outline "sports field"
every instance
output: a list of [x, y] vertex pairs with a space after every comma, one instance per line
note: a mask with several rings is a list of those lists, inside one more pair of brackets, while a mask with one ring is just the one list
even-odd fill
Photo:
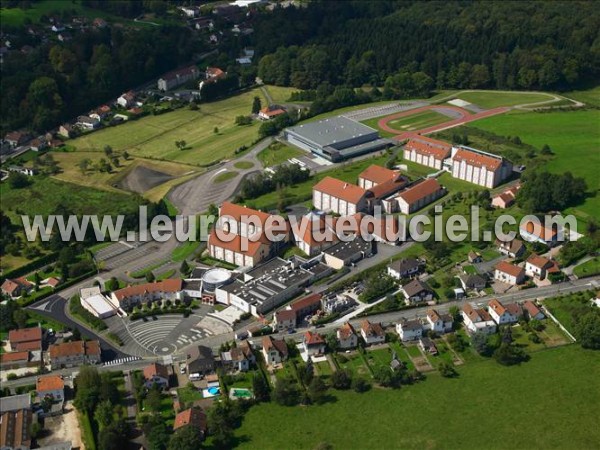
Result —
[[[424, 111], [411, 115], [392, 120], [387, 123], [393, 129], [400, 131], [412, 131], [425, 128], [442, 123], [450, 121], [452, 119], [447, 116], [432, 110]], [[365, 122], [370, 122], [374, 121], [374, 125], [377, 126], [378, 119], [372, 119]], [[369, 123], [368, 126], [374, 126]]]
[[[539, 448], [584, 449], [596, 448], [600, 438], [600, 428], [596, 425], [600, 400], [600, 359], [597, 352], [572, 345], [534, 353], [530, 361], [519, 366], [504, 367], [491, 360], [470, 363], [458, 368], [459, 378], [445, 379], [435, 373], [428, 374], [425, 382], [395, 390], [375, 388], [364, 394], [345, 391], [330, 391], [333, 398], [324, 405], [304, 407], [285, 407], [270, 403], [252, 407], [245, 416], [241, 428], [236, 431], [239, 448], [285, 449], [312, 449], [324, 441], [337, 449], [386, 449], [390, 448], [417, 449], [518, 449]], [[278, 425], [277, 432], [272, 432], [272, 420], [276, 416]]]
[[[537, 93], [531, 92], [508, 92], [500, 91], [496, 92], [492, 91], [476, 91], [474, 92], [459, 92], [454, 97], [476, 105], [482, 108], [493, 108], [505, 106], [512, 106], [536, 103], [555, 100], [553, 95], [541, 92]], [[557, 101], [544, 105], [539, 106], [552, 106]]]
[[[250, 125], [238, 126], [234, 122], [236, 116], [250, 115], [253, 98], [258, 95], [265, 102], [259, 89], [255, 89], [220, 101], [200, 105], [199, 111], [194, 111], [184, 108], [157, 116], [148, 116], [141, 119], [81, 136], [69, 142], [80, 151], [102, 151], [106, 144], [118, 151], [127, 150], [131, 155], [154, 159], [161, 159], [196, 165], [208, 165], [233, 156], [236, 149], [243, 145], [250, 146], [258, 136], [259, 123], [255, 122]], [[185, 140], [187, 145], [184, 150], [177, 149], [175, 142], [179, 140]]]
[[600, 217], [600, 179], [598, 175], [600, 161], [600, 110], [582, 110], [580, 111], [560, 111], [545, 113], [537, 113], [533, 112], [505, 114], [484, 119], [471, 123], [472, 126], [504, 136], [519, 136], [522, 141], [540, 148], [546, 143], [550, 146], [555, 155], [545, 166], [550, 172], [561, 173], [568, 171], [577, 176], [583, 177], [587, 182], [590, 195], [583, 204], [567, 209], [566, 213], [572, 213], [584, 220], [591, 217]]

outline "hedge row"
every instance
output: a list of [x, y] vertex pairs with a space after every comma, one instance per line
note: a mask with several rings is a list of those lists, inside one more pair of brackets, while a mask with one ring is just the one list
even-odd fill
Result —
[[0, 278], [0, 283], [9, 278], [17, 278], [25, 275], [42, 267], [54, 262], [58, 259], [59, 253], [55, 251], [54, 253], [50, 253], [40, 257], [20, 267], [8, 272], [4, 273]]

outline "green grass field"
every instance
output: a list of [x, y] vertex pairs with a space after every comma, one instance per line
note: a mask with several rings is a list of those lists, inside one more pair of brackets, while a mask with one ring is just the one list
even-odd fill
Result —
[[276, 166], [285, 162], [292, 158], [298, 157], [305, 153], [301, 150], [295, 147], [276, 141], [271, 144], [265, 149], [258, 153], [257, 157], [264, 167]]
[[574, 268], [574, 274], [581, 278], [595, 275], [600, 274], [600, 257], [595, 257], [579, 265]]
[[[597, 352], [583, 350], [577, 346], [568, 346], [535, 353], [530, 361], [520, 366], [504, 367], [491, 360], [473, 363], [458, 368], [458, 379], [446, 379], [432, 372], [423, 383], [394, 390], [376, 388], [366, 393], [331, 391], [335, 400], [320, 406], [300, 407], [284, 407], [271, 403], [255, 406], [246, 414], [241, 428], [236, 431], [239, 448], [285, 449], [310, 449], [322, 442], [330, 443], [335, 448], [362, 449], [398, 448], [459, 449], [553, 448], [592, 449], [600, 439], [600, 429], [596, 425], [600, 395], [600, 359]], [[278, 417], [278, 433], [270, 433], [272, 417]]]
[[[132, 122], [90, 133], [70, 141], [70, 144], [80, 151], [102, 151], [105, 145], [110, 145], [116, 151], [127, 150], [131, 155], [154, 159], [161, 159], [196, 165], [207, 165], [233, 156], [236, 149], [243, 145], [249, 146], [257, 139], [259, 123], [255, 122], [250, 125], [238, 126], [234, 122], [236, 116], [250, 114], [253, 96], [259, 96], [264, 100], [259, 89], [255, 89], [236, 96], [212, 103], [201, 104], [198, 112], [183, 108], [157, 116], [148, 116]], [[182, 139], [188, 144], [185, 150], [178, 149], [174, 142]], [[216, 126], [218, 133], [213, 133]]]
[[224, 182], [236, 177], [239, 173], [235, 171], [228, 171], [220, 174], [213, 178], [213, 183], [216, 184]]
[[[469, 92], [457, 93], [454, 98], [460, 99], [476, 105], [480, 107], [489, 109], [504, 106], [509, 106], [522, 105], [553, 100], [553, 96], [542, 92], [537, 93], [525, 92], [521, 93], [517, 92], [505, 92], [483, 91], [481, 92]], [[548, 105], [539, 105], [542, 106], [552, 106], [550, 102]]]
[[295, 88], [291, 87], [287, 87], [271, 85], [264, 85], [265, 89], [267, 90], [275, 104], [280, 104], [289, 102], [291, 94], [294, 92], [300, 91], [300, 89]]
[[583, 102], [587, 105], [600, 107], [600, 86], [595, 87], [595, 88], [583, 91], [572, 91], [564, 93], [564, 96]]
[[[417, 130], [425, 128], [452, 120], [451, 118], [435, 111], [427, 110], [416, 114], [403, 117], [388, 122], [388, 125], [392, 128], [400, 132]], [[363, 123], [374, 128], [378, 129], [377, 124], [381, 117], [372, 119], [362, 122]]]
[[255, 166], [254, 165], [251, 161], [239, 161], [235, 163], [234, 162], [234, 167], [243, 170], [249, 169]]
[[[76, 11], [77, 15], [86, 17], [92, 19], [99, 17], [109, 19], [114, 17], [105, 12], [82, 6], [79, 1], [51, 0], [45, 0], [33, 3], [32, 7], [27, 9], [13, 8], [0, 8], [0, 19], [3, 25], [19, 26], [23, 24], [25, 19], [29, 19], [33, 22], [38, 22], [42, 15], [48, 16], [59, 15], [61, 11]], [[126, 19], [118, 18], [119, 21], [126, 21]]]
[[555, 154], [554, 158], [544, 165], [550, 172], [561, 173], [568, 171], [587, 180], [590, 197], [581, 205], [567, 209], [565, 213], [571, 213], [585, 221], [589, 217], [600, 217], [600, 197], [598, 193], [600, 186], [600, 179], [597, 174], [600, 164], [600, 110], [584, 110], [580, 111], [541, 113], [531, 112], [499, 115], [473, 122], [472, 126], [504, 136], [519, 136], [522, 141], [540, 148], [545, 144], [549, 145]]

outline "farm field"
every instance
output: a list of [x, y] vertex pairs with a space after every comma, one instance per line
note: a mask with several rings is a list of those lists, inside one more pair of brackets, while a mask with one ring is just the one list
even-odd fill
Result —
[[[600, 429], [595, 426], [600, 398], [600, 379], [595, 375], [600, 369], [600, 360], [595, 353], [572, 345], [535, 353], [530, 361], [520, 366], [504, 367], [491, 360], [471, 363], [458, 368], [458, 379], [446, 379], [433, 372], [424, 382], [397, 390], [375, 388], [361, 395], [350, 391], [329, 391], [336, 399], [321, 406], [301, 407], [284, 407], [271, 403], [255, 406], [246, 414], [241, 428], [236, 431], [239, 448], [273, 449], [277, 448], [302, 449], [313, 448], [321, 442], [327, 442], [335, 448], [389, 448], [392, 441], [395, 448], [464, 449], [481, 448], [481, 436], [488, 436], [490, 428], [495, 430], [493, 439], [486, 439], [485, 448], [593, 448], [600, 439]], [[278, 417], [279, 433], [269, 433], [270, 423], [268, 418]], [[407, 404], [412, 405], [410, 414], [403, 413]], [[360, 426], [352, 427], [347, 424], [355, 423], [360, 416]]]
[[[388, 122], [388, 125], [392, 128], [399, 131], [411, 131], [418, 130], [442, 123], [452, 120], [451, 118], [435, 111], [430, 110], [419, 112], [415, 114], [403, 117]], [[377, 123], [382, 117], [377, 118], [371, 119], [361, 122], [364, 124], [372, 127], [378, 129]], [[382, 135], [390, 133], [382, 132]]]
[[[127, 150], [132, 156], [173, 161], [201, 166], [208, 165], [233, 156], [236, 149], [243, 145], [250, 146], [258, 137], [259, 122], [254, 122], [250, 125], [238, 126], [234, 122], [236, 116], [250, 114], [252, 99], [258, 95], [265, 102], [259, 89], [255, 89], [233, 97], [211, 103], [201, 104], [198, 112], [183, 108], [156, 116], [147, 116], [138, 120], [84, 135], [68, 142], [79, 151], [102, 151], [105, 145], [109, 145], [116, 151]], [[188, 146], [182, 151], [175, 146], [176, 140], [185, 140]], [[218, 133], [214, 132], [216, 126]]]
[[600, 188], [600, 180], [597, 175], [600, 164], [600, 110], [582, 110], [578, 111], [538, 113], [534, 112], [507, 114], [495, 116], [471, 123], [472, 126], [504, 136], [519, 136], [522, 141], [540, 148], [547, 143], [556, 156], [544, 165], [550, 172], [561, 173], [568, 171], [587, 180], [590, 197], [581, 205], [567, 209], [566, 213], [575, 215], [582, 220], [600, 216], [600, 198], [597, 193]]

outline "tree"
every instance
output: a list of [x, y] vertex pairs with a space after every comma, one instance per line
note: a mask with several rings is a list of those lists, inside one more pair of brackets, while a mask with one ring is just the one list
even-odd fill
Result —
[[190, 267], [186, 260], [184, 259], [180, 267], [180, 272], [183, 274], [188, 274], [190, 271]]
[[26, 187], [30, 185], [30, 179], [24, 174], [17, 172], [10, 172], [8, 179], [9, 186], [13, 189], [20, 189]]
[[155, 412], [159, 412], [161, 407], [162, 397], [160, 390], [160, 388], [157, 384], [153, 384], [151, 388], [148, 392], [144, 403], [148, 410]]
[[120, 162], [118, 157], [117, 156], [113, 156], [111, 159], [111, 161], [115, 167], [120, 167]]
[[114, 405], [118, 403], [120, 398], [120, 394], [117, 386], [112, 377], [112, 373], [107, 373], [105, 372], [100, 375], [101, 380], [100, 385], [99, 398], [103, 401], [107, 401]]
[[450, 362], [446, 361], [441, 361], [438, 365], [438, 370], [443, 377], [449, 378], [456, 377], [457, 373], [454, 367]]
[[488, 339], [487, 335], [481, 332], [475, 332], [471, 337], [471, 343], [474, 349], [481, 355], [486, 356], [490, 356], [491, 352], [490, 348], [488, 345]]
[[27, 313], [24, 309], [16, 309], [13, 313], [13, 319], [18, 328], [26, 328], [27, 322], [27, 321], [29, 317]]
[[180, 150], [184, 150], [187, 146], [187, 142], [184, 140], [179, 140], [175, 142], [176, 147]]
[[596, 350], [600, 349], [600, 314], [595, 311], [594, 312], [590, 312], [580, 317], [575, 326], [575, 333], [578, 337], [583, 348], [596, 349]]
[[353, 379], [352, 384], [352, 388], [355, 392], [360, 393], [368, 391], [371, 387], [370, 383], [368, 381], [361, 377], [357, 377]]
[[263, 375], [259, 372], [254, 374], [252, 381], [253, 392], [255, 399], [260, 402], [265, 402], [269, 401], [270, 395], [269, 391], [269, 387]]
[[148, 271], [147, 273], [146, 271], [145, 277], [146, 281], [150, 283], [155, 281], [155, 277], [152, 271]]
[[108, 157], [110, 158], [113, 154], [113, 150], [111, 146], [110, 145], [106, 145], [104, 148], [104, 154]]
[[334, 372], [331, 379], [332, 386], [336, 389], [340, 390], [344, 390], [349, 389], [352, 385], [352, 373], [345, 369], [339, 369]]
[[110, 401], [106, 400], [100, 402], [96, 408], [94, 415], [94, 419], [97, 421], [101, 428], [108, 426], [113, 422], [113, 406]]
[[544, 144], [541, 150], [541, 154], [546, 155], [552, 155], [553, 153], [551, 149], [548, 144]]
[[219, 128], [215, 126], [213, 130], [213, 132], [214, 134], [218, 134], [219, 132]]
[[83, 174], [85, 174], [89, 168], [91, 164], [91, 160], [89, 158], [85, 158], [79, 161], [78, 166]]
[[337, 351], [339, 344], [336, 333], [329, 333], [326, 337], [326, 343], [329, 350], [329, 351], [333, 352]]
[[[147, 424], [142, 427], [149, 444], [150, 450], [166, 450], [169, 445], [169, 434], [165, 423], [160, 415], [152, 415], [149, 419]], [[181, 445], [177, 443], [174, 445]]]
[[273, 397], [276, 402], [281, 405], [287, 406], [291, 406], [295, 405], [299, 402], [300, 398], [300, 393], [295, 383], [286, 378], [277, 379], [273, 393]]
[[261, 101], [260, 97], [256, 96], [255, 96], [253, 100], [252, 108], [251, 112], [253, 113], [251, 114], [257, 114], [260, 112], [261, 108]]
[[216, 448], [220, 448], [224, 449], [233, 447], [233, 427], [238, 424], [241, 417], [241, 413], [239, 409], [239, 404], [228, 401], [216, 404], [209, 410], [207, 423], [209, 431], [213, 439], [213, 444]]
[[[198, 450], [202, 443], [202, 435], [199, 429], [192, 426], [182, 427], [175, 432], [169, 441], [169, 450]], [[227, 441], [231, 441], [233, 439], [228, 436]], [[218, 449], [219, 445], [215, 444]]]
[[125, 160], [128, 160], [130, 156], [128, 152], [127, 151], [123, 151], [122, 155]]
[[523, 349], [514, 344], [506, 343], [502, 343], [495, 351], [493, 355], [494, 359], [499, 363], [503, 365], [515, 365], [528, 360], [528, 356]]
[[117, 278], [113, 276], [108, 280], [105, 283], [105, 289], [109, 291], [113, 291], [118, 289], [119, 285], [119, 282]]
[[327, 387], [320, 377], [314, 377], [308, 386], [308, 394], [310, 399], [312, 403], [319, 404], [323, 402], [325, 398], [325, 394], [327, 390]]
[[99, 387], [101, 383], [100, 376], [96, 367], [85, 365], [80, 368], [79, 373], [75, 381], [76, 388], [76, 392], [74, 404], [78, 409], [92, 413], [98, 402], [99, 398]]

